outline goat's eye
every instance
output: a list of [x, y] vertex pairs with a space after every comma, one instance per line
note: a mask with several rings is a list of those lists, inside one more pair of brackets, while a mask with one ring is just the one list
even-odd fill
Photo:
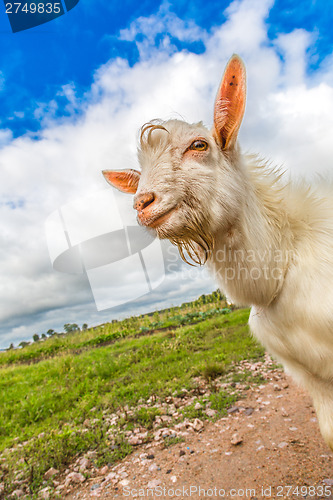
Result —
[[195, 140], [191, 145], [189, 149], [191, 150], [200, 151], [204, 151], [208, 149], [208, 143], [202, 140]]

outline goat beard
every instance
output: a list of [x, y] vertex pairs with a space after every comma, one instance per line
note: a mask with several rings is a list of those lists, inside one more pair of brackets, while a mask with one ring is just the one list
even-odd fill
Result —
[[[167, 239], [178, 248], [181, 258], [188, 264], [192, 266], [196, 264], [201, 265], [205, 264], [211, 255], [214, 247], [214, 239], [212, 234], [204, 228], [208, 228], [208, 223], [207, 221], [190, 218], [192, 219], [186, 221], [180, 228], [173, 228], [167, 225], [156, 229], [158, 237], [161, 239]], [[194, 263], [194, 264], [188, 260], [191, 259]]]

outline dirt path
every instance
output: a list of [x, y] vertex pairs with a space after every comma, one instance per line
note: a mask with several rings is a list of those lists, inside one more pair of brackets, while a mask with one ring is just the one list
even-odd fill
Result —
[[276, 370], [267, 384], [249, 390], [246, 397], [235, 406], [226, 418], [205, 424], [201, 432], [190, 430], [184, 441], [167, 448], [151, 443], [139, 447], [121, 463], [109, 468], [104, 468], [78, 488], [63, 496], [68, 500], [128, 498], [234, 498], [269, 499], [290, 498], [333, 498], [333, 455], [321, 438], [315, 414], [309, 397], [281, 372]]

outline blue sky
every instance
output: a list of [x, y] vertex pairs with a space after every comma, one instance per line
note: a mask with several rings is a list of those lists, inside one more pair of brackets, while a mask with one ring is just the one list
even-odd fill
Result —
[[[79, 4], [67, 14], [51, 22], [29, 30], [12, 34], [4, 6], [0, 3], [0, 35], [1, 45], [0, 62], [2, 89], [0, 96], [1, 124], [3, 128], [9, 127], [15, 136], [23, 134], [28, 130], [37, 131], [41, 126], [40, 118], [34, 116], [36, 102], [45, 104], [55, 98], [60, 107], [56, 115], [61, 116], [69, 114], [65, 109], [66, 99], [61, 96], [61, 87], [70, 82], [74, 83], [77, 94], [82, 97], [91, 84], [94, 71], [108, 60], [119, 56], [128, 60], [131, 66], [140, 58], [135, 44], [120, 39], [119, 32], [141, 16], [148, 17], [157, 12], [158, 3], [150, 1], [136, 2], [127, 0], [122, 2], [108, 2], [104, 0], [80, 0]], [[323, 59], [331, 50], [333, 38], [332, 26], [333, 18], [330, 3], [323, 0], [304, 0], [298, 3], [288, 0], [279, 0], [274, 3], [267, 17], [268, 37], [273, 40], [280, 32], [290, 32], [299, 27], [315, 34], [316, 38], [315, 50], [308, 69], [315, 70]], [[194, 23], [209, 32], [226, 20], [224, 12], [231, 2], [223, 1], [206, 2], [204, 8], [199, 0], [189, 1], [164, 2], [164, 6], [185, 21]], [[191, 42], [174, 39], [177, 50], [187, 49], [199, 53], [204, 51], [204, 46], [200, 40]]]
[[[259, 152], [297, 176], [332, 171], [333, 89], [333, 16], [328, 1], [307, 0], [297, 3], [288, 0], [236, 0], [232, 2], [211, 1], [203, 5], [202, 1], [152, 2], [81, 0], [77, 6], [63, 16], [36, 28], [13, 34], [2, 2], [0, 11], [0, 348], [51, 329], [59, 329], [68, 322], [97, 324], [113, 318], [177, 304], [214, 289], [215, 285], [205, 272], [190, 273], [178, 263], [176, 274], [168, 276], [164, 283], [152, 293], [121, 307], [97, 311], [87, 276], [59, 273], [52, 269], [45, 234], [45, 222], [51, 214], [75, 199], [94, 196], [106, 187], [100, 173], [103, 168], [137, 168], [136, 157], [137, 130], [145, 122], [155, 117], [167, 118], [177, 113], [191, 121], [203, 120], [210, 127], [214, 96], [226, 62], [233, 52], [239, 53], [246, 63], [248, 76], [248, 104], [239, 139], [245, 149]], [[137, 279], [134, 273], [128, 281], [134, 287]]]

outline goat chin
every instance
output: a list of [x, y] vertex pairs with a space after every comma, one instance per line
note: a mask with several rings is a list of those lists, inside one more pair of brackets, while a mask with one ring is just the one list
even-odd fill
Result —
[[211, 255], [213, 246], [213, 237], [197, 219], [195, 217], [183, 224], [172, 224], [172, 222], [167, 221], [167, 223], [159, 225], [154, 228], [158, 237], [161, 239], [167, 239], [178, 248], [181, 258], [187, 263], [191, 265], [196, 264], [201, 265], [205, 264]]

